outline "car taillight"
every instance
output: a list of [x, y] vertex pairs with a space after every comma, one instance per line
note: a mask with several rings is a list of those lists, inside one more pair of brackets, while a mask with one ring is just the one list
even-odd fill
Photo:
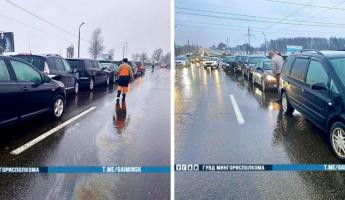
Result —
[[43, 73], [46, 75], [50, 74], [49, 66], [48, 65], [46, 61], [45, 63]]

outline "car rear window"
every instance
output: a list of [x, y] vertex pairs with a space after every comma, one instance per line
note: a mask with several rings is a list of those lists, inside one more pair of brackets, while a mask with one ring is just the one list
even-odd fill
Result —
[[263, 66], [264, 70], [272, 70], [272, 61], [268, 60], [270, 61], [265, 61], [263, 62]]
[[294, 78], [303, 82], [305, 81], [306, 73], [307, 73], [309, 60], [305, 58], [296, 58], [291, 71], [291, 76]]
[[260, 61], [266, 58], [264, 57], [251, 57], [248, 59], [248, 63], [251, 64], [255, 64]]
[[83, 70], [83, 60], [68, 60], [66, 61], [70, 64], [71, 68], [74, 68], [78, 70]]
[[14, 56], [21, 59], [27, 62], [28, 63], [29, 63], [38, 69], [38, 70], [43, 71], [44, 71], [45, 59], [45, 58], [39, 56], [27, 55], [17, 55], [19, 56]]

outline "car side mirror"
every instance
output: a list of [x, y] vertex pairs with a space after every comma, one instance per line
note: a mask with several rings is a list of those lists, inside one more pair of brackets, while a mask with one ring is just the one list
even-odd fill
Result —
[[43, 83], [49, 83], [51, 80], [51, 78], [45, 75], [43, 75], [43, 81], [42, 79]]
[[315, 83], [311, 85], [311, 88], [315, 90], [328, 90], [326, 84], [324, 83]]

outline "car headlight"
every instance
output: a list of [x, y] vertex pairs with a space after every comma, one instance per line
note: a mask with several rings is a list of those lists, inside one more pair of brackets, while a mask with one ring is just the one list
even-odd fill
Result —
[[276, 78], [275, 77], [271, 75], [267, 75], [266, 78], [267, 81], [276, 81]]

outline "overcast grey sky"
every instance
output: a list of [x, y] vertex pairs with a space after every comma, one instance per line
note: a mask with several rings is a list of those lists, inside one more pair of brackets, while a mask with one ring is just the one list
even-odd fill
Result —
[[[113, 48], [115, 49], [115, 56], [117, 59], [122, 58], [122, 50], [125, 41], [128, 41], [128, 57], [137, 52], [141, 52], [145, 50], [150, 56], [155, 49], [162, 48], [166, 54], [170, 49], [170, 0], [63, 0], [10, 0], [15, 3], [66, 30], [77, 35], [79, 24], [85, 21], [85, 25], [81, 28], [82, 38], [89, 40], [94, 29], [98, 27], [102, 29], [106, 50]], [[76, 56], [77, 52], [77, 38], [55, 28], [43, 22], [15, 7], [4, 0], [0, 0], [0, 31], [14, 32], [15, 44], [16, 52], [29, 52], [29, 45], [34, 53], [60, 53], [65, 57], [67, 45], [74, 44]], [[81, 57], [89, 57], [87, 42], [82, 41], [81, 46]], [[15, 18], [19, 23], [12, 20], [6, 17]], [[29, 27], [20, 23], [30, 25], [35, 28]], [[43, 33], [35, 29], [40, 29], [46, 33]]]
[[[264, 43], [264, 37], [262, 33], [266, 34], [267, 40], [276, 38], [305, 36], [314, 37], [328, 37], [332, 36], [345, 37], [345, 24], [344, 20], [345, 10], [345, 1], [341, 0], [243, 0], [175, 0], [175, 40], [176, 44], [186, 44], [188, 40], [192, 43], [201, 45], [207, 47], [220, 42], [227, 43], [227, 37], [230, 37], [230, 46], [247, 43], [247, 26], [251, 27], [251, 45], [258, 46]], [[335, 7], [339, 9], [333, 9], [282, 3], [280, 2], [285, 2], [318, 6], [325, 7]], [[194, 15], [177, 13], [178, 12], [217, 16], [218, 18], [207, 16], [198, 16]], [[313, 26], [286, 24], [280, 23], [282, 22], [305, 24], [313, 24]], [[333, 23], [334, 27], [321, 27], [324, 25], [332, 25], [328, 23]], [[308, 21], [321, 22], [323, 23], [308, 23]], [[187, 10], [186, 9], [192, 9], [203, 10], [203, 11]], [[298, 20], [296, 21], [285, 21], [287, 20]], [[213, 11], [208, 13], [204, 11]], [[247, 18], [252, 21], [246, 21]]]

